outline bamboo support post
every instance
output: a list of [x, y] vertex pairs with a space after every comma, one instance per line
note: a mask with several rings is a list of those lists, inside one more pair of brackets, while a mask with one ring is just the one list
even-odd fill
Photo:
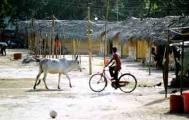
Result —
[[151, 52], [152, 46], [150, 42], [148, 42], [148, 47], [150, 52], [149, 53], [149, 75], [151, 75], [151, 65], [152, 61], [151, 56], [152, 58], [152, 52], [151, 54], [152, 50]]
[[55, 21], [55, 16], [53, 14], [52, 19], [52, 29], [51, 33], [52, 31], [51, 36], [52, 48], [51, 46], [52, 50], [52, 58], [54, 58], [54, 52], [55, 54], [54, 49], [55, 44], [53, 43], [55, 43], [54, 40], [54, 35]]
[[91, 42], [91, 38], [90, 33], [91, 35], [91, 29], [90, 16], [90, 7], [88, 7], [88, 28], [87, 32], [88, 38], [88, 47], [89, 51], [88, 49], [89, 55], [89, 75], [93, 74], [92, 73], [92, 50], [91, 46], [92, 48]]

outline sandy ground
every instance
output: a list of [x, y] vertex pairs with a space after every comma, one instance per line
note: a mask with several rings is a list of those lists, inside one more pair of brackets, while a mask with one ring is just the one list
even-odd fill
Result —
[[[49, 120], [53, 119], [49, 115], [49, 111], [54, 110], [58, 113], [56, 120], [128, 120], [189, 120], [189, 114], [173, 114], [169, 113], [169, 99], [170, 93], [168, 94], [168, 98], [165, 98], [163, 85], [159, 86], [155, 86], [157, 83], [162, 82], [162, 75], [161, 71], [156, 70], [153, 68], [150, 76], [149, 74], [148, 68], [143, 66], [139, 63], [133, 62], [127, 62], [123, 59], [122, 71], [131, 73], [136, 76], [138, 82], [138, 86], [134, 92], [128, 94], [122, 93], [119, 89], [115, 90], [110, 84], [108, 86], [103, 92], [99, 93], [95, 93], [90, 90], [88, 83], [90, 75], [88, 75], [88, 56], [81, 56], [83, 72], [75, 71], [69, 73], [73, 87], [74, 88], [69, 88], [68, 81], [65, 76], [61, 76], [61, 90], [57, 90], [58, 75], [54, 75], [48, 74], [47, 81], [48, 86], [51, 90], [46, 90], [42, 82], [38, 87], [37, 85], [37, 90], [33, 90], [33, 85], [35, 81], [35, 78], [38, 72], [38, 64], [34, 63], [26, 64], [25, 65], [20, 62], [23, 60], [13, 60], [13, 53], [18, 52], [23, 54], [23, 59], [27, 54], [27, 50], [10, 50], [10, 48], [7, 52], [8, 56], [0, 56], [0, 120]], [[93, 73], [100, 72], [102, 69], [102, 58], [98, 57], [93, 57]], [[71, 59], [70, 55], [65, 57], [68, 59]], [[170, 73], [170, 76], [173, 77], [173, 73]]]

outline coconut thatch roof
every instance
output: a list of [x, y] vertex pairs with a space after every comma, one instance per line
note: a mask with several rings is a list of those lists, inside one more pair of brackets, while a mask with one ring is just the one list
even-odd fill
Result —
[[178, 28], [177, 27], [185, 26], [189, 25], [189, 17], [171, 16], [163, 18], [147, 18], [142, 20], [138, 18], [131, 18], [126, 21], [123, 23], [127, 25], [121, 25], [125, 27], [126, 28], [122, 31], [120, 36], [122, 40], [129, 39], [144, 39], [149, 40], [154, 43], [156, 44], [165, 43], [167, 40], [167, 30], [172, 28], [174, 27]]
[[[66, 39], [86, 39], [87, 37], [87, 28], [88, 22], [86, 21], [74, 20], [70, 21], [66, 20], [55, 20], [54, 28], [54, 35], [55, 37], [57, 33], [59, 36], [60, 37]], [[34, 32], [38, 33], [43, 37], [47, 37], [45, 36], [51, 37], [52, 29], [52, 20], [35, 20], [32, 26], [32, 22], [30, 21], [22, 21], [18, 22], [18, 28], [19, 32]], [[97, 36], [99, 36], [104, 29], [104, 21], [99, 21], [95, 23], [93, 22], [91, 22], [91, 27], [93, 31], [93, 32], [91, 35], [93, 39], [97, 38]]]
[[[167, 30], [173, 28], [178, 27], [189, 26], [189, 17], [171, 16], [167, 17], [161, 18], [147, 18], [143, 19], [131, 17], [124, 21], [114, 22], [96, 21], [92, 21], [91, 23], [91, 27], [92, 31], [91, 38], [95, 40], [96, 39], [101, 36], [106, 34], [107, 35], [107, 39], [110, 39], [115, 36], [119, 34], [120, 40], [125, 41], [129, 39], [144, 39], [149, 40], [155, 43], [161, 43], [166, 42], [167, 38]], [[55, 20], [55, 22], [54, 33], [59, 35], [59, 37], [66, 39], [87, 39], [87, 32], [88, 24], [87, 20]], [[38, 33], [44, 38], [47, 34], [49, 37], [52, 30], [52, 20], [35, 20], [33, 23], [33, 27], [31, 27], [31, 21], [22, 21], [18, 22], [18, 31], [21, 32], [32, 32], [34, 31]], [[105, 30], [105, 26], [106, 28], [106, 33]], [[104, 24], [107, 23], [106, 25]]]

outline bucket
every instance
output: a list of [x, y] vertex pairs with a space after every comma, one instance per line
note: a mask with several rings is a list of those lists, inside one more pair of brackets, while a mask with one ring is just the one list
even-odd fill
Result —
[[14, 53], [13, 55], [13, 59], [16, 60], [21, 59], [22, 58], [22, 54], [20, 53]]
[[183, 92], [182, 96], [183, 96], [184, 110], [185, 113], [189, 113], [189, 91], [185, 92]]
[[170, 112], [173, 113], [182, 113], [183, 111], [183, 97], [180, 95], [171, 95], [170, 98]]

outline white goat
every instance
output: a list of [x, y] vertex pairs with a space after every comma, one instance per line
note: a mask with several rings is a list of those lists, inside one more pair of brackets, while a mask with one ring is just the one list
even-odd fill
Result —
[[68, 78], [69, 82], [69, 86], [72, 87], [70, 79], [67, 73], [74, 69], [80, 69], [81, 72], [81, 68], [78, 59], [77, 61], [78, 56], [74, 59], [76, 60], [66, 60], [65, 58], [59, 59], [50, 59], [46, 58], [40, 61], [39, 64], [39, 72], [36, 78], [35, 85], [34, 83], [33, 89], [36, 89], [36, 87], [40, 82], [41, 80], [39, 78], [42, 73], [44, 73], [43, 81], [46, 88], [47, 90], [48, 88], [46, 82], [47, 73], [51, 73], [54, 74], [58, 73], [59, 75], [58, 85], [58, 89], [60, 89], [60, 80], [61, 74], [67, 75], [65, 76]]

